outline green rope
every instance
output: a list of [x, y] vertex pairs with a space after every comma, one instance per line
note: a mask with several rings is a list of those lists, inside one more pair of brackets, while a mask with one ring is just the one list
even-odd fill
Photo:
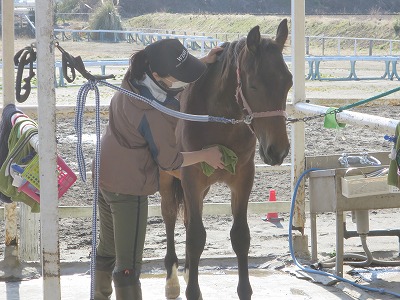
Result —
[[391, 94], [396, 92], [400, 90], [400, 87], [398, 87], [393, 89], [366, 99], [358, 101], [354, 103], [340, 107], [341, 108], [338, 108], [337, 112], [339, 112], [364, 104], [369, 102]]

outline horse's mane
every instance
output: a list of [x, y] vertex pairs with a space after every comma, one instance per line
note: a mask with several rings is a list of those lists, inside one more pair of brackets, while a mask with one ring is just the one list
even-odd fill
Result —
[[[237, 67], [238, 58], [240, 53], [246, 45], [246, 38], [244, 37], [236, 41], [231, 42], [227, 42], [221, 45], [224, 49], [220, 56], [218, 60], [222, 62], [221, 74], [221, 85], [224, 86], [233, 67], [235, 70]], [[268, 38], [261, 38], [261, 48], [266, 49], [272, 45], [277, 46], [276, 42], [272, 39]]]
[[223, 87], [228, 79], [229, 74], [232, 68], [236, 69], [237, 65], [238, 57], [243, 48], [246, 44], [246, 39], [244, 38], [239, 39], [239, 40], [231, 42], [227, 42], [221, 45], [224, 49], [218, 60], [222, 61], [221, 76], [221, 84]]

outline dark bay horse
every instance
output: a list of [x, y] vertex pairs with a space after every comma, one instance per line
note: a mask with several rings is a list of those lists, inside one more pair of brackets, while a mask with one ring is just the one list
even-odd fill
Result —
[[[186, 255], [185, 270], [187, 277], [186, 299], [202, 299], [198, 278], [198, 265], [206, 240], [206, 233], [202, 220], [203, 200], [211, 185], [217, 182], [223, 182], [231, 189], [231, 205], [233, 217], [233, 223], [230, 233], [231, 243], [238, 260], [239, 279], [237, 292], [240, 299], [251, 299], [252, 289], [249, 281], [248, 266], [248, 255], [250, 244], [250, 235], [247, 219], [247, 210], [249, 197], [253, 184], [255, 170], [254, 159], [257, 138], [259, 142], [259, 155], [267, 165], [280, 165], [288, 153], [290, 147], [286, 129], [286, 101], [288, 92], [292, 85], [292, 76], [284, 61], [282, 52], [289, 33], [286, 18], [279, 25], [275, 39], [262, 38], [258, 26], [254, 27], [245, 38], [223, 45], [224, 49], [216, 63], [209, 65], [205, 74], [197, 81], [185, 89], [180, 95], [181, 111], [194, 114], [218, 116], [247, 121], [236, 124], [208, 123], [193, 122], [179, 120], [177, 128], [177, 139], [183, 151], [195, 151], [209, 145], [222, 144], [235, 152], [238, 158], [235, 176], [225, 170], [217, 170], [209, 177], [203, 174], [200, 164], [181, 168], [181, 185], [184, 204], [184, 221], [186, 228]], [[167, 233], [167, 253], [165, 259], [165, 264], [167, 271], [166, 298], [176, 298], [180, 295], [177, 273], [178, 260], [176, 255], [174, 241], [174, 230], [178, 210], [177, 193], [173, 186], [176, 179], [166, 174], [160, 174], [161, 207]]]

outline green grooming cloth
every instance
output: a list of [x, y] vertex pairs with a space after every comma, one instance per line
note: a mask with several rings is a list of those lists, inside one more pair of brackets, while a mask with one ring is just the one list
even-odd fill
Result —
[[[398, 174], [397, 175], [398, 167], [395, 159], [390, 161], [388, 176], [387, 181], [388, 185], [394, 186], [400, 188], [400, 178]], [[395, 136], [397, 137], [397, 141], [395, 147], [396, 152], [400, 150], [400, 123], [398, 123], [397, 127], [396, 125]]]
[[324, 120], [324, 127], [327, 128], [332, 128], [334, 129], [341, 128], [345, 127], [346, 124], [337, 122], [336, 118], [336, 114], [330, 112], [335, 110], [337, 108], [331, 107], [326, 112], [326, 114]]
[[[225, 166], [224, 169], [234, 175], [235, 173], [235, 169], [238, 158], [236, 154], [230, 149], [222, 145], [217, 145], [222, 155], [222, 159]], [[203, 173], [207, 176], [209, 176], [213, 174], [215, 170], [213, 167], [208, 164], [202, 161], [201, 166]]]
[[23, 202], [27, 205], [31, 207], [31, 213], [39, 212], [40, 206], [38, 202], [37, 202], [21, 191], [18, 190], [18, 188], [12, 185], [13, 179], [8, 173], [9, 166], [12, 162], [21, 165], [22, 165], [22, 159], [26, 157], [31, 153], [33, 149], [30, 144], [29, 141], [32, 133], [37, 133], [39, 129], [33, 128], [29, 129], [18, 138], [20, 125], [16, 125], [11, 129], [8, 141], [8, 145], [10, 150], [8, 154], [6, 159], [3, 164], [0, 168], [0, 191], [5, 195], [11, 198], [12, 201], [18, 201]]

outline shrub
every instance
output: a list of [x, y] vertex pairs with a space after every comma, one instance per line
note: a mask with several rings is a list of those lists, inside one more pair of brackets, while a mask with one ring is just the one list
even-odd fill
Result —
[[[120, 17], [118, 14], [117, 10], [112, 1], [107, 0], [102, 5], [97, 8], [91, 18], [89, 24], [89, 28], [93, 30], [122, 30], [122, 26]], [[120, 37], [113, 33], [104, 33], [102, 34], [95, 34], [91, 37], [96, 40], [109, 41], [118, 41]]]
[[400, 35], [400, 20], [398, 17], [398, 20], [397, 18], [393, 27], [396, 35]]

